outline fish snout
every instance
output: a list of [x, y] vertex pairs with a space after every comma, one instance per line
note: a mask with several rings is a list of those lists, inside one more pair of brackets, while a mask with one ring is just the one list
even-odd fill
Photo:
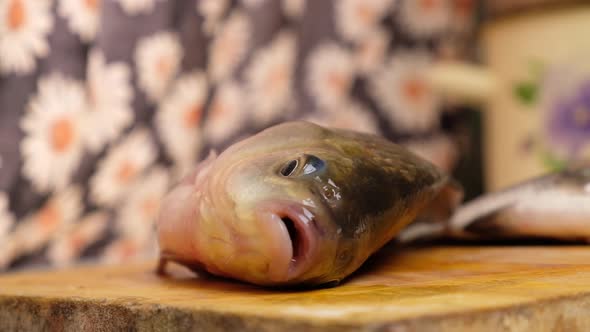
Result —
[[261, 231], [263, 232], [268, 244], [269, 258], [268, 274], [271, 280], [278, 284], [288, 284], [297, 280], [312, 267], [316, 259], [320, 239], [314, 214], [304, 206], [296, 203], [281, 201], [263, 203], [257, 210], [257, 217]]

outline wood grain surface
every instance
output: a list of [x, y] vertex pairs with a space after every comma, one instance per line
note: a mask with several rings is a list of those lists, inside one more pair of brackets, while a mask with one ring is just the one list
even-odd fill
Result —
[[0, 276], [0, 330], [100, 331], [115, 330], [292, 331], [474, 331], [590, 331], [590, 247], [582, 246], [493, 246], [487, 247], [465, 246], [436, 246], [401, 249], [392, 247], [384, 250], [360, 271], [344, 283], [334, 288], [309, 290], [271, 290], [206, 276], [198, 276], [178, 266], [171, 266], [171, 275], [164, 278], [154, 275], [154, 262], [126, 266], [96, 267], [91, 266], [59, 271], [16, 273]]

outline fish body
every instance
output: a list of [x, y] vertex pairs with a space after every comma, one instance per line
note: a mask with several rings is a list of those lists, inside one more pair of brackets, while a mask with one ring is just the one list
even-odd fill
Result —
[[306, 122], [288, 122], [267, 129], [230, 147], [218, 156], [211, 155], [169, 193], [163, 201], [157, 224], [157, 229], [162, 261], [175, 261], [191, 268], [260, 285], [317, 285], [339, 282], [360, 267], [368, 257], [397, 235], [404, 227], [418, 219], [447, 219], [461, 199], [463, 191], [448, 176], [431, 164], [397, 145], [380, 137], [344, 130], [326, 128]]
[[590, 166], [580, 166], [531, 179], [501, 191], [484, 195], [459, 207], [446, 224], [445, 231], [448, 236], [456, 238], [479, 239], [507, 239], [530, 238], [546, 238], [566, 241], [577, 240], [590, 240]]
[[170, 192], [163, 202], [157, 224], [161, 262], [174, 261], [193, 269], [265, 286], [290, 285], [318, 285], [338, 283], [360, 267], [373, 253], [395, 237], [400, 242], [439, 237], [480, 240], [485, 239], [548, 238], [563, 240], [590, 240], [590, 166], [580, 167], [535, 178], [502, 191], [488, 194], [460, 206], [463, 191], [452, 179], [434, 166], [397, 145], [377, 136], [336, 129], [330, 129], [305, 122], [289, 122], [267, 129], [230, 147], [218, 156], [212, 154]]

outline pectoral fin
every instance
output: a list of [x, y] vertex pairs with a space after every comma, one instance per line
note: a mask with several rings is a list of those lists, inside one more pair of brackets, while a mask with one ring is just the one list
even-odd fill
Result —
[[445, 179], [441, 188], [436, 195], [423, 209], [414, 222], [405, 228], [397, 237], [397, 241], [401, 243], [405, 243], [414, 241], [420, 239], [420, 240], [436, 238], [445, 235], [447, 231], [448, 222], [463, 199], [463, 190], [460, 184], [451, 179]]

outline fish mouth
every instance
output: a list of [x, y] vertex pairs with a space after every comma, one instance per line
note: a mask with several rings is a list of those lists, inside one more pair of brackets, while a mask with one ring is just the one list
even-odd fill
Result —
[[268, 255], [269, 259], [268, 274], [272, 281], [278, 283], [291, 283], [311, 268], [316, 257], [319, 241], [319, 233], [317, 228], [316, 217], [313, 213], [302, 205], [285, 202], [273, 202], [265, 204], [259, 211], [258, 217], [261, 224], [261, 229], [266, 233], [267, 241], [270, 245]]

